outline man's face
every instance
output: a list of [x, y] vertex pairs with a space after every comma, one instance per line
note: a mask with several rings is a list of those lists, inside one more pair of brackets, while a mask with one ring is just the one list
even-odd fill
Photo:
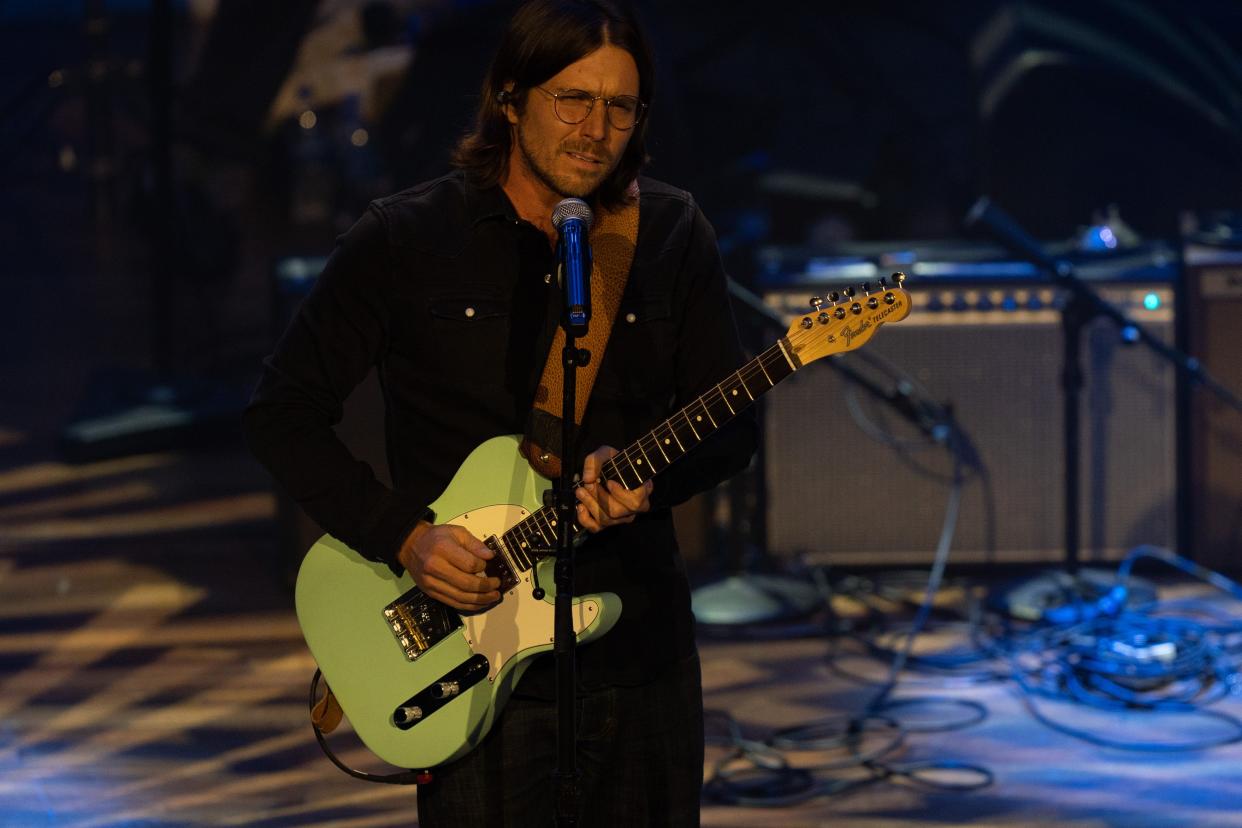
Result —
[[[597, 101], [586, 119], [578, 124], [564, 124], [555, 114], [552, 97], [537, 89], [530, 89], [522, 112], [519, 116], [515, 107], [509, 107], [508, 114], [516, 139], [510, 161], [510, 174], [525, 177], [562, 198], [571, 197], [585, 198], [592, 194], [616, 167], [634, 130], [618, 130], [609, 123], [604, 102]], [[560, 93], [573, 89], [608, 98], [621, 95], [639, 96], [639, 76], [635, 61], [627, 51], [612, 45], [606, 45], [570, 65], [541, 85], [547, 92]]]

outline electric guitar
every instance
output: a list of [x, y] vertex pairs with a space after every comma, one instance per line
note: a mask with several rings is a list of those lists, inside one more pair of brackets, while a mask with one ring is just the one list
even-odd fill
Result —
[[[425, 596], [406, 572], [396, 577], [388, 566], [370, 561], [327, 534], [308, 551], [296, 580], [296, 612], [307, 644], [359, 738], [379, 759], [409, 769], [431, 768], [465, 755], [485, 736], [533, 656], [552, 649], [555, 588], [553, 573], [557, 515], [553, 506], [542, 506], [542, 492], [553, 484], [535, 473], [518, 451], [518, 436], [501, 436], [484, 442], [468, 456], [443, 494], [431, 506], [437, 516], [455, 516], [444, 522], [463, 526], [497, 553], [487, 566], [488, 574], [501, 579], [501, 601], [484, 611], [463, 614]], [[813, 360], [860, 347], [884, 324], [906, 318], [912, 305], [898, 273], [895, 283], [829, 294], [829, 303], [812, 299], [813, 310], [794, 322], [782, 339], [602, 465], [602, 475], [636, 488], [683, 456], [768, 389]], [[573, 598], [573, 625], [579, 644], [604, 636], [621, 614], [621, 600], [610, 592]], [[533, 597], [534, 574], [546, 593], [542, 600]]]

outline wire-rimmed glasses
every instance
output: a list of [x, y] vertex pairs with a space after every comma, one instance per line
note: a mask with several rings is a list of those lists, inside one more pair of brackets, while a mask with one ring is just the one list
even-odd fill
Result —
[[597, 101], [602, 101], [605, 106], [607, 120], [613, 128], [624, 131], [631, 129], [639, 122], [647, 105], [634, 95], [622, 95], [609, 97], [592, 95], [587, 91], [576, 89], [569, 89], [556, 93], [537, 86], [534, 88], [553, 98], [554, 115], [565, 124], [575, 125], [581, 123], [590, 115]]

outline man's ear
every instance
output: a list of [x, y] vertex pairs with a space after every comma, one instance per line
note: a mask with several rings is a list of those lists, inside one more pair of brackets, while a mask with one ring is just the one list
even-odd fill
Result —
[[507, 118], [512, 125], [518, 124], [518, 117], [515, 106], [513, 93], [514, 83], [510, 81], [506, 83], [504, 87], [497, 95], [497, 101], [503, 108]]

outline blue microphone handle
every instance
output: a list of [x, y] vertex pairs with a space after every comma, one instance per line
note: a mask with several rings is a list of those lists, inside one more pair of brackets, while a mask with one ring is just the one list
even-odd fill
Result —
[[586, 241], [586, 228], [583, 221], [571, 217], [562, 224], [561, 254], [565, 284], [567, 322], [576, 337], [586, 334], [590, 316], [590, 304], [589, 281], [592, 263], [589, 245]]

